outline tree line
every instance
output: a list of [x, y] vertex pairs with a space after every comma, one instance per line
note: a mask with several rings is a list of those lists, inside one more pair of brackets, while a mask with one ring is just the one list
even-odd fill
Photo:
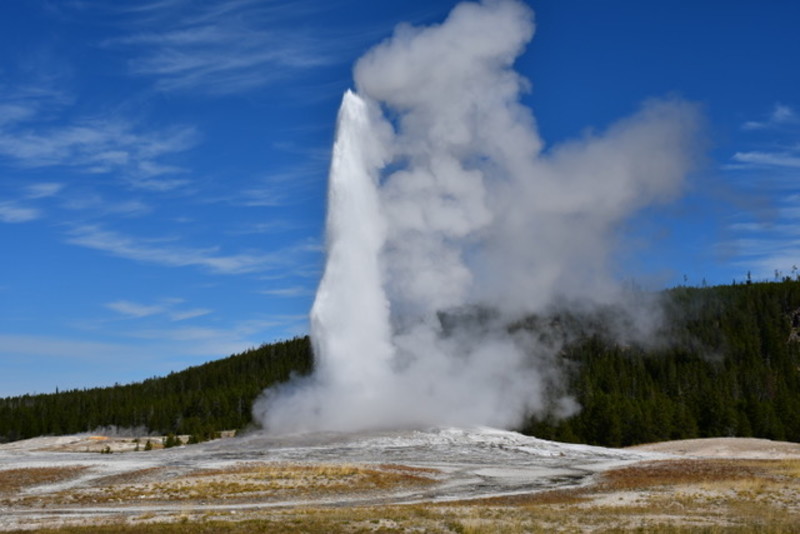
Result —
[[197, 366], [159, 378], [153, 378], [132, 384], [101, 388], [65, 391], [50, 394], [28, 395], [0, 399], [0, 441], [10, 441], [38, 436], [90, 432], [100, 427], [139, 428], [154, 434], [187, 434], [199, 441], [210, 438], [221, 429], [243, 429], [252, 423], [252, 403], [265, 388], [289, 380], [292, 376], [309, 374], [313, 363], [308, 337], [299, 338], [265, 345], [219, 360]]
[[[556, 338], [560, 330], [572, 332], [555, 361], [566, 379], [562, 386], [582, 407], [574, 416], [560, 419], [548, 414], [529, 417], [518, 430], [542, 438], [610, 446], [622, 446], [662, 440], [720, 436], [751, 436], [800, 442], [800, 282], [786, 278], [781, 282], [708, 287], [679, 287], [662, 293], [664, 323], [651, 340], [621, 342], [619, 336], [608, 334], [603, 310], [580, 314], [564, 312], [546, 317], [530, 317], [508, 328], [523, 328], [545, 337]], [[0, 442], [39, 436], [92, 431], [99, 427], [142, 428], [154, 434], [190, 434], [195, 441], [207, 439], [222, 429], [242, 429], [252, 424], [252, 404], [265, 388], [311, 372], [314, 364], [309, 337], [269, 344], [213, 362], [133, 384], [0, 399]]]
[[547, 416], [531, 417], [523, 427], [524, 432], [544, 438], [609, 446], [623, 446], [664, 440], [727, 436], [756, 437], [800, 442], [800, 282], [785, 279], [774, 283], [754, 283], [700, 288], [680, 287], [664, 292], [665, 321], [652, 344], [621, 344], [612, 342], [597, 333], [578, 339], [563, 353], [562, 362], [568, 381], [567, 390], [574, 395], [583, 409], [571, 418], [559, 420]]

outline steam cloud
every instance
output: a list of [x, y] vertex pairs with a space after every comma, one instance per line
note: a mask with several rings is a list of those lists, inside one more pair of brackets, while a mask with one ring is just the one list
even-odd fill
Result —
[[565, 416], [578, 408], [570, 398], [558, 392], [559, 377], [552, 363], [560, 347], [521, 329], [508, 329], [509, 322], [559, 303], [588, 297], [600, 303], [615, 302], [621, 292], [611, 273], [622, 223], [646, 206], [675, 199], [697, 160], [700, 115], [694, 106], [681, 100], [650, 101], [635, 115], [618, 122], [603, 133], [544, 150], [531, 112], [519, 102], [528, 82], [512, 69], [534, 32], [533, 14], [524, 4], [510, 0], [459, 3], [441, 25], [422, 28], [399, 26], [393, 36], [369, 51], [354, 66], [357, 93], [346, 92], [341, 106], [330, 172], [326, 267], [311, 314], [311, 331], [317, 366], [314, 376], [268, 392], [256, 405], [256, 415], [271, 432], [292, 432], [420, 425], [485, 425], [510, 428], [528, 414], [550, 410]]

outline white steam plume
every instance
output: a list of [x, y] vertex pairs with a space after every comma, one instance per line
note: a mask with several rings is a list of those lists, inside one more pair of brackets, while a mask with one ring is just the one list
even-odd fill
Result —
[[553, 362], [560, 347], [557, 341], [507, 327], [510, 322], [574, 299], [613, 303], [621, 294], [611, 273], [621, 225], [645, 206], [674, 199], [697, 161], [700, 118], [695, 106], [679, 100], [649, 101], [638, 114], [617, 123], [602, 135], [585, 138], [543, 151], [531, 112], [519, 100], [528, 83], [513, 70], [513, 64], [533, 35], [532, 12], [515, 0], [488, 0], [457, 5], [443, 24], [426, 28], [398, 27], [393, 36], [361, 57], [355, 68], [357, 93], [345, 93], [340, 112], [330, 176], [327, 233], [328, 258], [311, 316], [316, 368], [313, 377], [267, 393], [256, 405], [256, 415], [270, 431], [350, 430], [408, 425], [467, 425], [514, 426], [528, 414], [549, 410], [564, 416], [577, 409], [573, 401], [559, 392], [559, 377]]

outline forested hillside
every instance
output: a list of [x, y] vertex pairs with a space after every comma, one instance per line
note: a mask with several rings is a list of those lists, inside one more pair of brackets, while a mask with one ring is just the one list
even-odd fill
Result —
[[308, 337], [261, 346], [243, 353], [171, 374], [162, 378], [152, 378], [139, 383], [102, 388], [68, 391], [43, 395], [28, 395], [0, 400], [0, 442], [50, 434], [60, 434], [84, 432], [111, 425], [123, 428], [141, 427], [159, 434], [189, 434], [200, 440], [210, 437], [217, 430], [243, 428], [251, 422], [251, 409], [253, 401], [265, 388], [288, 379], [293, 374], [303, 375], [309, 373], [313, 364]]
[[[544, 438], [616, 446], [661, 440], [716, 436], [752, 436], [800, 441], [800, 281], [787, 281], [701, 288], [680, 287], [663, 293], [666, 318], [663, 329], [646, 342], [615, 341], [605, 332], [602, 313], [529, 318], [514, 325], [548, 337], [569, 329], [569, 342], [557, 360], [567, 378], [566, 387], [583, 408], [572, 418], [557, 420], [551, 417], [530, 418], [520, 430]], [[164, 377], [122, 386], [0, 399], [0, 441], [52, 434], [83, 432], [104, 426], [143, 427], [152, 432], [190, 434], [202, 439], [221, 429], [243, 428], [251, 423], [252, 402], [266, 387], [312, 371], [313, 361], [308, 337], [268, 345]]]
[[570, 390], [584, 409], [567, 420], [531, 419], [523, 430], [539, 437], [612, 446], [626, 445], [663, 440], [718, 436], [751, 436], [800, 442], [800, 282], [788, 280], [781, 282], [698, 288], [681, 287], [666, 292], [666, 326], [654, 342], [655, 348], [610, 343], [600, 335], [592, 335], [574, 344], [564, 355]]

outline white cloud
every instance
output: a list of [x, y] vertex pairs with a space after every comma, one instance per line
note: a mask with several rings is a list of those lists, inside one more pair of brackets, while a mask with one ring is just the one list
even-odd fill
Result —
[[44, 183], [32, 184], [26, 188], [27, 192], [27, 198], [34, 199], [45, 198], [54, 196], [64, 189], [64, 185], [59, 183], [46, 182]]
[[786, 276], [797, 276], [796, 266], [800, 264], [800, 242], [778, 244], [771, 245], [758, 242], [759, 249], [745, 249], [735, 264], [741, 268], [743, 272], [749, 272], [755, 281], [780, 279]]
[[157, 0], [157, 1], [146, 3], [145, 2], [123, 7], [122, 10], [129, 12], [147, 12], [158, 11], [170, 8], [178, 7], [184, 4], [185, 0]]
[[9, 223], [20, 223], [32, 221], [41, 217], [41, 213], [38, 209], [22, 206], [15, 202], [9, 201], [4, 202], [0, 202], [0, 222]]
[[136, 199], [132, 199], [119, 202], [112, 201], [98, 194], [92, 193], [84, 193], [78, 196], [73, 196], [64, 200], [62, 207], [69, 210], [82, 211], [90, 210], [94, 213], [100, 215], [113, 215], [129, 217], [134, 217], [146, 214], [152, 212], [152, 207], [140, 200]]
[[171, 321], [182, 321], [210, 314], [212, 310], [204, 308], [182, 309], [176, 309], [179, 305], [183, 303], [183, 299], [162, 299], [158, 304], [143, 304], [126, 300], [119, 300], [105, 304], [105, 307], [130, 318], [142, 318], [157, 315], [167, 315]]
[[786, 122], [790, 121], [795, 120], [796, 116], [793, 109], [788, 106], [777, 103], [770, 117], [772, 121], [777, 123], [782, 122]]
[[244, 223], [234, 230], [230, 231], [230, 234], [235, 235], [260, 234], [272, 234], [296, 230], [308, 225], [298, 221], [278, 220], [268, 220], [270, 221], [255, 223]]
[[70, 232], [69, 243], [106, 252], [115, 256], [138, 261], [174, 267], [198, 266], [220, 274], [240, 274], [260, 271], [279, 265], [285, 265], [291, 258], [291, 251], [283, 251], [279, 254], [268, 254], [256, 252], [227, 255], [220, 253], [219, 247], [199, 248], [175, 246], [174, 239], [144, 239], [131, 237], [90, 225], [76, 227]]
[[[70, 99], [63, 94], [50, 88], [52, 81], [44, 81], [40, 87], [24, 86], [17, 88], [0, 87], [0, 156], [18, 166], [27, 168], [66, 167], [93, 174], [117, 173], [134, 186], [150, 189], [170, 189], [186, 184], [186, 179], [178, 180], [173, 176], [187, 172], [182, 168], [162, 160], [187, 150], [198, 144], [199, 136], [195, 128], [188, 126], [175, 126], [164, 128], [150, 128], [122, 116], [85, 116], [76, 118], [68, 117]], [[64, 186], [56, 183], [45, 183], [29, 186], [30, 199], [56, 195]]]
[[326, 174], [329, 161], [313, 156], [318, 151], [310, 151], [302, 158], [303, 162], [290, 168], [281, 169], [247, 180], [249, 186], [236, 191], [223, 193], [213, 198], [206, 198], [205, 202], [216, 202], [249, 207], [283, 207], [291, 205], [301, 204], [308, 201], [310, 195], [319, 194], [319, 184]]
[[36, 111], [32, 106], [19, 103], [4, 103], [0, 105], [0, 127], [6, 124], [15, 123], [26, 119], [34, 115]]
[[293, 202], [300, 202], [306, 196], [299, 193], [313, 183], [310, 177], [318, 177], [324, 173], [318, 172], [300, 170], [296, 173], [277, 173], [261, 179], [257, 185], [241, 192], [233, 203], [251, 207], [272, 207], [283, 206]]
[[764, 166], [777, 167], [800, 168], [800, 156], [790, 152], [770, 152], [752, 151], [750, 152], [737, 152], [733, 155], [732, 160], [738, 163], [746, 164], [744, 168], [750, 168], [750, 166]]
[[174, 328], [157, 328], [140, 330], [127, 333], [129, 337], [141, 340], [154, 341], [163, 346], [170, 347], [185, 354], [195, 355], [204, 355], [215, 358], [222, 357], [254, 347], [258, 346], [265, 341], [269, 332], [289, 327], [296, 322], [285, 317], [277, 317], [268, 319], [245, 321], [233, 324], [227, 328], [219, 328], [196, 326], [190, 326]]
[[309, 288], [300, 286], [295, 286], [291, 287], [287, 287], [271, 289], [259, 291], [259, 293], [269, 296], [278, 297], [284, 297], [288, 298], [309, 296], [314, 294], [313, 290]]
[[800, 167], [800, 146], [797, 142], [798, 129], [800, 118], [791, 106], [778, 103], [762, 120], [750, 121], [743, 124], [742, 128], [759, 134], [760, 144], [754, 149], [736, 151], [721, 169], [743, 173], [749, 187], [758, 186], [751, 191], [752, 210], [742, 212], [739, 217], [726, 228], [730, 237], [719, 244], [718, 248], [723, 255], [732, 258], [732, 263], [745, 272], [751, 272], [756, 279], [772, 279], [776, 269], [784, 274], [789, 273], [795, 264], [800, 264], [800, 196], [795, 193], [797, 189], [797, 171]]
[[133, 338], [162, 340], [166, 342], [198, 342], [198, 344], [223, 342], [227, 345], [238, 344], [240, 350], [249, 346], [256, 346], [264, 341], [263, 337], [265, 333], [278, 328], [284, 328], [307, 320], [307, 315], [277, 315], [245, 320], [232, 323], [227, 328], [196, 326], [186, 326], [170, 328], [161, 328], [145, 329], [128, 333]]
[[156, 88], [165, 91], [195, 91], [210, 94], [234, 94], [262, 86], [294, 72], [330, 63], [337, 57], [331, 53], [331, 43], [323, 44], [318, 36], [319, 32], [305, 31], [294, 23], [298, 16], [306, 14], [312, 4], [295, 2], [290, 5], [279, 3], [245, 0], [196, 5], [168, 1], [152, 3], [137, 11], [144, 16], [143, 24], [148, 30], [110, 40], [106, 45], [133, 47], [141, 54], [129, 62], [132, 74], [155, 78]]
[[[62, 166], [74, 167], [89, 173], [101, 173], [120, 172], [133, 184], [151, 188], [157, 176], [186, 172], [180, 168], [159, 163], [156, 158], [188, 150], [197, 143], [197, 133], [192, 127], [180, 127], [157, 131], [141, 131], [128, 121], [121, 119], [88, 119], [73, 124], [44, 127], [17, 126], [0, 129], [0, 155], [7, 157], [23, 167], [39, 167]], [[165, 180], [169, 187], [181, 185], [183, 181]]]
[[795, 266], [800, 265], [800, 195], [791, 194], [774, 199], [774, 208], [757, 220], [746, 212], [740, 214], [740, 219], [728, 225], [727, 229], [730, 233], [731, 237], [719, 245], [719, 250], [734, 258], [733, 263], [741, 269], [742, 273], [750, 271], [755, 279], [774, 279], [776, 269], [783, 275], [796, 275]]
[[144, 305], [128, 301], [122, 300], [108, 303], [105, 306], [110, 309], [124, 315], [136, 318], [139, 318], [162, 313], [166, 310], [163, 305]]
[[776, 103], [773, 109], [766, 119], [761, 121], [747, 121], [742, 125], [742, 129], [747, 130], [761, 130], [774, 128], [786, 124], [798, 122], [798, 118], [793, 108], [789, 106], [778, 103]]
[[800, 168], [800, 145], [796, 141], [800, 120], [792, 107], [777, 103], [767, 118], [762, 121], [751, 121], [744, 124], [742, 129], [749, 130], [761, 130], [771, 137], [767, 145], [763, 144], [755, 150], [740, 150], [735, 152], [728, 163], [722, 166], [723, 170], [784, 169], [795, 169]]
[[212, 313], [212, 310], [204, 308], [196, 308], [187, 310], [170, 312], [170, 316], [171, 320], [176, 321], [181, 321], [198, 317], [204, 316]]

